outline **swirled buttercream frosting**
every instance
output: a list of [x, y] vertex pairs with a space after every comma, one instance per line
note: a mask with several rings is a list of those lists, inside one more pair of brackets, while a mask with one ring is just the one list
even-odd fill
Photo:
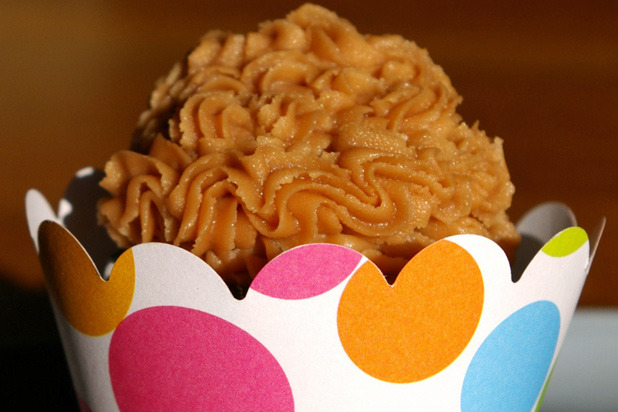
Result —
[[394, 276], [415, 253], [438, 239], [460, 233], [475, 233], [491, 238], [509, 253], [520, 238], [506, 213], [514, 192], [504, 158], [501, 138], [489, 138], [476, 124], [469, 127], [455, 110], [461, 99], [444, 73], [417, 44], [395, 35], [361, 35], [350, 22], [319, 6], [305, 5], [281, 19], [262, 23], [257, 31], [245, 35], [212, 31], [156, 85], [148, 109], [141, 115], [129, 150], [119, 151], [107, 163], [101, 184], [111, 195], [99, 203], [99, 219], [121, 248], [152, 241], [173, 243], [201, 257], [229, 283], [246, 288], [259, 269], [270, 259], [285, 250], [304, 243], [326, 242], [348, 246], [371, 258], [387, 276]]

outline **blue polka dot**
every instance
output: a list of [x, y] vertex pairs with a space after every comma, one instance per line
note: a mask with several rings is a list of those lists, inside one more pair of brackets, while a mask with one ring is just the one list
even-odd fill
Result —
[[462, 412], [473, 411], [531, 411], [541, 391], [553, 358], [560, 329], [560, 313], [555, 304], [547, 301], [539, 301], [528, 305], [513, 314], [496, 327], [479, 348], [468, 369], [463, 383], [461, 405]]

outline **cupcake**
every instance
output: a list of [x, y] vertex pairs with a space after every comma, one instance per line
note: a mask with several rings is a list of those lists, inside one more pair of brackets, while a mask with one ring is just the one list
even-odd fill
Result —
[[369, 410], [533, 411], [539, 408], [600, 237], [600, 231], [590, 239], [565, 206], [550, 202], [531, 210], [515, 227], [506, 214], [514, 191], [504, 159], [501, 141], [464, 122], [455, 110], [461, 99], [444, 73], [417, 45], [398, 36], [360, 35], [350, 23], [322, 7], [306, 4], [283, 19], [263, 23], [257, 31], [240, 36], [213, 30], [157, 84], [128, 149], [114, 154], [101, 172], [88, 168], [78, 171], [56, 213], [41, 194], [33, 190], [26, 197], [28, 223], [43, 269], [81, 410], [173, 410], [264, 411]]

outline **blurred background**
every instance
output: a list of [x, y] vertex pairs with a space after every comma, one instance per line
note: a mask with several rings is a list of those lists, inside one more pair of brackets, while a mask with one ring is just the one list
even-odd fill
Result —
[[[101, 167], [112, 153], [127, 146], [139, 113], [144, 110], [155, 81], [189, 50], [206, 31], [216, 28], [242, 33], [255, 30], [259, 22], [284, 16], [303, 2], [276, 0], [229, 0], [217, 2], [201, 0], [102, 1], [3, 0], [0, 4], [0, 174], [3, 191], [0, 202], [0, 378], [3, 400], [10, 403], [36, 386], [46, 396], [48, 409], [74, 407], [48, 301], [43, 289], [41, 270], [25, 225], [24, 196], [28, 188], [39, 188], [55, 206], [75, 171], [85, 166]], [[469, 124], [478, 120], [488, 135], [503, 137], [510, 172], [517, 189], [510, 215], [516, 220], [531, 207], [545, 200], [559, 200], [573, 208], [580, 225], [591, 232], [603, 215], [609, 220], [580, 302], [580, 307], [618, 308], [618, 178], [617, 166], [618, 144], [618, 1], [477, 1], [327, 0], [318, 2], [353, 22], [361, 33], [398, 33], [427, 49], [435, 62], [442, 66], [465, 101], [458, 110]]]

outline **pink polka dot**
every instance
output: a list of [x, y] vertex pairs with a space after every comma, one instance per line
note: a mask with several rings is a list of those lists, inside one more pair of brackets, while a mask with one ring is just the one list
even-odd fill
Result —
[[341, 246], [329, 244], [308, 244], [286, 251], [268, 263], [259, 273], [252, 283], [251, 288], [265, 295], [282, 299], [305, 299], [325, 293], [338, 285], [351, 274], [362, 258], [361, 254], [353, 250]]
[[145, 308], [129, 316], [119, 325], [112, 337], [109, 356], [109, 368], [113, 391], [120, 409], [136, 411], [175, 410], [208, 410], [227, 411], [270, 410], [293, 411], [293, 400], [290, 386], [282, 369], [270, 352], [249, 334], [225, 320], [198, 310], [171, 306]]

